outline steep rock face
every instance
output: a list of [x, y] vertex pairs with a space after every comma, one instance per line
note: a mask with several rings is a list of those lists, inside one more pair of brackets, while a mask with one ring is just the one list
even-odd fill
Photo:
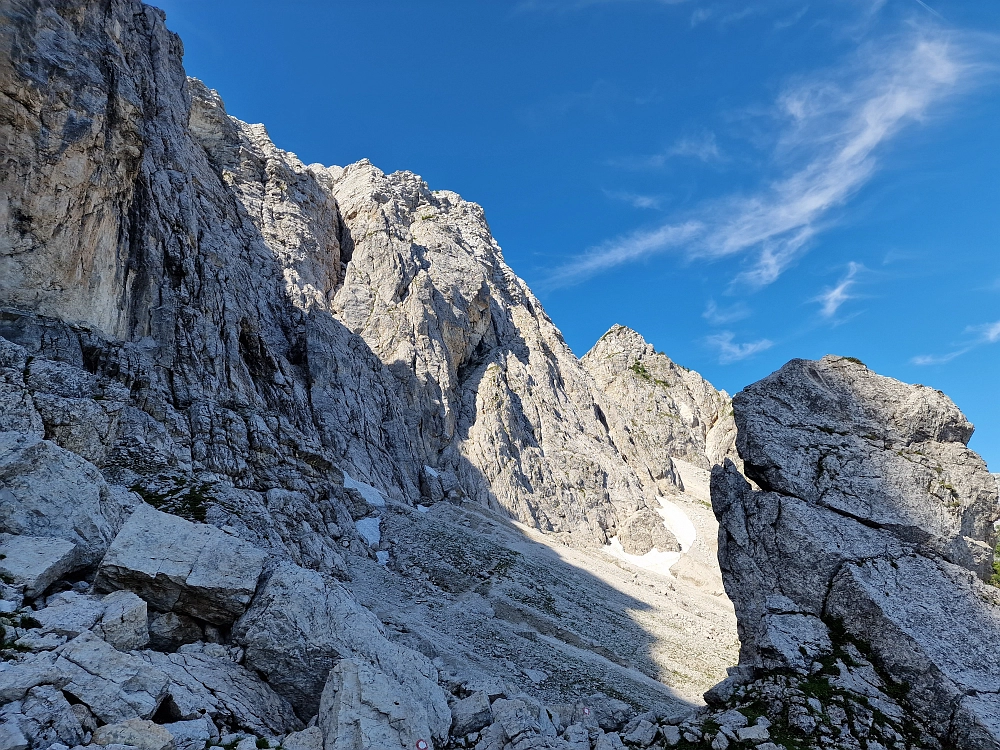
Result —
[[457, 473], [469, 497], [502, 507], [522, 521], [548, 531], [585, 530], [602, 542], [606, 531], [641, 506], [642, 487], [610, 441], [606, 421], [595, 399], [593, 383], [531, 292], [506, 264], [480, 207], [446, 191], [431, 192], [419, 178], [406, 172], [387, 176], [363, 161], [334, 176], [331, 184], [351, 236], [351, 261], [335, 302], [336, 312], [348, 327], [363, 336], [401, 382], [411, 409], [420, 416], [420, 440], [439, 467]]
[[[246, 125], [227, 116], [217, 95], [193, 80], [192, 131], [283, 267], [289, 297], [317, 318], [327, 312], [364, 339], [395, 379], [407, 424], [395, 426], [413, 442], [407, 448], [418, 475], [395, 476], [372, 461], [352, 460], [351, 468], [379, 487], [413, 481], [433, 500], [435, 479], [442, 478], [442, 492], [506, 510], [519, 520], [546, 531], [577, 532], [579, 537], [603, 542], [619, 521], [641, 507], [644, 488], [609, 438], [607, 420], [596, 402], [594, 385], [526, 285], [505, 264], [480, 207], [446, 191], [433, 191], [411, 172], [386, 175], [366, 161], [344, 168], [302, 164], [293, 154], [276, 149], [261, 126]], [[363, 434], [363, 438], [386, 444], [385, 436]], [[429, 464], [438, 477], [419, 468]]]
[[674, 492], [678, 482], [670, 456], [678, 458], [703, 469], [709, 469], [727, 457], [737, 460], [734, 444], [736, 429], [729, 397], [724, 391], [718, 391], [697, 373], [674, 363], [665, 354], [659, 353], [636, 332], [624, 326], [616, 325], [607, 332], [582, 359], [583, 365], [595, 380], [608, 411], [618, 411], [622, 421], [613, 432], [615, 443], [640, 475], [655, 482], [661, 493]]
[[[860, 731], [853, 708], [863, 699], [880, 708], [882, 738], [896, 731], [921, 747], [1000, 748], [1000, 595], [983, 581], [992, 566], [993, 523], [998, 519], [997, 488], [982, 460], [965, 446], [973, 429], [949, 398], [927, 387], [907, 385], [875, 374], [856, 361], [830, 356], [815, 362], [796, 360], [733, 397], [739, 448], [746, 474], [762, 488], [755, 492], [730, 461], [712, 471], [712, 499], [720, 524], [720, 561], [726, 588], [736, 607], [742, 647], [738, 680], [758, 679], [742, 691], [780, 697], [788, 720], [800, 735], [816, 737], [824, 722], [815, 717], [796, 722], [787, 701], [789, 685], [773, 675], [803, 675], [793, 687], [817, 673], [851, 716], [844, 718], [844, 733], [856, 737]], [[717, 696], [731, 695], [733, 685], [716, 688]]]
[[[275, 738], [307, 721], [318, 703], [325, 683], [335, 724], [372, 736], [447, 740], [446, 700], [480, 690], [545, 715], [538, 693], [553, 707], [605, 690], [628, 696], [634, 706], [690, 714], [687, 701], [718, 676], [734, 648], [732, 610], [715, 587], [657, 579], [655, 590], [599, 551], [565, 549], [506, 520], [508, 516], [584, 546], [603, 541], [632, 518], [644, 545], [677, 546], [650, 510], [657, 486], [625, 462], [611, 435], [620, 421], [523, 283], [506, 266], [479, 207], [428, 187], [409, 172], [386, 176], [365, 161], [347, 168], [308, 166], [272, 145], [264, 129], [229, 118], [217, 94], [183, 75], [180, 42], [164, 27], [162, 13], [133, 0], [38, 0], [0, 4], [0, 395], [2, 542], [46, 554], [13, 585], [0, 585], [1, 618], [0, 730], [24, 733], [32, 750], [59, 740], [74, 746], [101, 721], [209, 722], [197, 732], [247, 731]], [[263, 559], [268, 582], [275, 566], [293, 566], [304, 579], [350, 581], [327, 600], [337, 617], [318, 611], [316, 622], [346, 627], [343, 612], [395, 622], [366, 648], [316, 627], [317, 638], [274, 615], [260, 618], [268, 650], [230, 623], [248, 602]], [[279, 684], [281, 665], [318, 654], [305, 691]], [[578, 709], [561, 707], [562, 719], [538, 727], [581, 739]], [[35, 727], [44, 712], [75, 716], [63, 735]], [[94, 591], [122, 586], [118, 614], [109, 616]], [[396, 704], [423, 711], [421, 724], [400, 728]], [[289, 591], [293, 603], [321, 605], [308, 585]], [[651, 623], [662, 609], [670, 627]]]
[[[4, 418], [9, 429], [36, 430], [91, 460], [107, 477], [160, 502], [182, 495], [195, 515], [239, 528], [254, 541], [326, 570], [342, 568], [335, 545], [325, 542], [344, 519], [339, 465], [378, 482], [399, 500], [417, 493], [419, 456], [415, 454], [394, 379], [365, 343], [314, 304], [338, 272], [336, 203], [319, 189], [292, 185], [320, 239], [310, 246], [303, 230], [294, 257], [278, 256], [195, 135], [205, 133], [180, 63], [181, 44], [163, 25], [160, 11], [126, 1], [110, 3], [52, 3], [4, 5], [0, 138], [9, 145], [0, 168], [3, 278], [0, 297], [7, 306], [0, 332], [7, 340]], [[259, 224], [287, 236], [299, 224], [279, 216]], [[268, 495], [277, 488], [287, 493], [277, 500]]]

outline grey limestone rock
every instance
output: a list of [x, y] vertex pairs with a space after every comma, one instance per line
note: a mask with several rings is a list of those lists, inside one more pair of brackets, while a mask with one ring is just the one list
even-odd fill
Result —
[[625, 552], [642, 556], [654, 548], [661, 552], [671, 552], [680, 551], [680, 547], [676, 538], [664, 525], [663, 519], [653, 510], [646, 508], [630, 516], [621, 526], [618, 531], [618, 537]]
[[402, 682], [375, 663], [363, 659], [343, 658], [332, 670], [322, 694], [318, 722], [323, 732], [325, 750], [349, 750], [356, 747], [377, 747], [392, 750], [427, 747], [447, 739], [449, 718], [443, 722], [440, 709], [431, 697], [421, 693], [427, 683]]
[[85, 595], [72, 591], [65, 591], [47, 598], [45, 607], [36, 611], [33, 615], [40, 625], [40, 631], [73, 638], [91, 630], [101, 619], [105, 609], [99, 597]]
[[313, 726], [305, 729], [299, 732], [294, 732], [286, 736], [282, 741], [281, 745], [284, 750], [323, 750], [323, 732], [319, 727]]
[[63, 691], [85, 705], [103, 722], [114, 723], [135, 718], [148, 719], [153, 715], [166, 695], [169, 679], [163, 672], [150, 666], [137, 656], [121, 653], [91, 633], [86, 632], [66, 644], [60, 651], [55, 665], [61, 674], [60, 679], [64, 682]]
[[96, 745], [106, 746], [111, 745], [127, 745], [142, 750], [175, 750], [174, 736], [164, 727], [147, 720], [139, 719], [133, 719], [113, 724], [107, 724], [94, 731], [92, 742]]
[[127, 589], [139, 593], [155, 610], [187, 614], [217, 625], [230, 624], [245, 611], [257, 586], [267, 555], [262, 551], [209, 525], [197, 524], [143, 505], [136, 510], [110, 547], [100, 565], [97, 586], [104, 589]]
[[210, 742], [219, 739], [219, 733], [214, 723], [205, 716], [194, 720], [174, 722], [163, 724], [162, 728], [171, 734], [176, 750], [204, 750]]
[[451, 735], [463, 737], [473, 732], [477, 732], [492, 722], [493, 716], [489, 699], [484, 692], [479, 691], [452, 704], [451, 709], [452, 718], [451, 729]]
[[226, 658], [200, 653], [164, 653], [145, 651], [140, 653], [140, 658], [150, 667], [167, 676], [169, 684], [165, 690], [170, 701], [171, 718], [185, 722], [197, 721], [206, 714], [220, 726], [239, 727], [264, 736], [279, 735], [302, 728], [302, 724], [296, 717], [290, 705], [254, 673]]
[[76, 568], [79, 563], [79, 557], [76, 544], [64, 539], [0, 534], [0, 572], [11, 577], [14, 584], [24, 586], [24, 596], [32, 599], [44, 592], [51, 584]]
[[636, 332], [624, 326], [616, 325], [607, 332], [581, 360], [598, 385], [602, 403], [608, 411], [620, 415], [614, 437], [616, 444], [640, 474], [663, 494], [675, 493], [682, 485], [671, 462], [670, 457], [680, 458], [703, 469], [709, 469], [727, 457], [737, 459], [734, 444], [736, 431], [728, 394], [716, 389], [697, 373], [674, 363], [665, 354], [659, 353]]
[[[712, 501], [720, 523], [720, 558], [726, 589], [736, 606], [745, 679], [786, 669], [804, 675], [841, 660], [840, 673], [854, 675], [850, 652], [865, 651], [873, 666], [865, 679], [843, 677], [839, 685], [849, 698], [868, 680], [887, 717], [900, 716], [940, 743], [973, 749], [996, 747], [1000, 741], [1000, 712], [993, 699], [1000, 688], [1000, 595], [982, 580], [992, 567], [993, 524], [998, 518], [997, 489], [982, 460], [965, 446], [973, 429], [950, 400], [938, 391], [881, 377], [854, 360], [830, 356], [815, 362], [796, 360], [733, 397], [740, 450], [746, 474], [761, 487], [754, 491], [730, 461], [712, 471]], [[803, 730], [819, 726], [816, 717], [792, 721]], [[904, 696], [896, 709], [888, 695], [895, 687]]]
[[23, 718], [19, 721], [21, 728], [30, 739], [33, 747], [46, 747], [57, 742], [72, 746], [80, 743], [84, 738], [84, 731], [79, 720], [61, 691], [52, 685], [43, 685], [31, 689], [21, 704], [20, 711]]
[[371, 685], [394, 684], [397, 691], [408, 696], [435, 737], [445, 737], [452, 718], [443, 691], [438, 685], [436, 670], [425, 656], [386, 640], [382, 624], [338, 583], [318, 573], [283, 562], [266, 578], [248, 610], [233, 627], [233, 636], [246, 650], [245, 663], [267, 677], [269, 684], [291, 702], [303, 719], [311, 717], [318, 710], [321, 694], [330, 694], [327, 677], [333, 667], [342, 659], [355, 659], [356, 663], [339, 678], [353, 686], [356, 700], [365, 702]]
[[79, 563], [84, 565], [96, 562], [108, 547], [117, 530], [108, 512], [115, 503], [111, 490], [95, 466], [79, 456], [37, 436], [16, 432], [0, 432], [0, 530], [11, 534], [62, 539], [77, 545]]
[[11, 718], [0, 723], [0, 747], [4, 750], [28, 750], [29, 746], [28, 740], [21, 729], [18, 722]]
[[116, 591], [104, 597], [101, 601], [103, 612], [99, 627], [100, 634], [103, 639], [120, 651], [127, 651], [143, 648], [149, 641], [149, 632], [147, 622], [147, 603], [130, 591]]

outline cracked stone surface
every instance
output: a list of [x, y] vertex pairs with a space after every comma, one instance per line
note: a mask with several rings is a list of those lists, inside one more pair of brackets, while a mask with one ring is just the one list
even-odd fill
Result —
[[755, 491], [730, 461], [712, 471], [712, 499], [720, 524], [720, 558], [725, 586], [736, 608], [741, 641], [740, 670], [743, 677], [784, 671], [807, 676], [845, 648], [858, 646], [878, 671], [882, 697], [896, 689], [904, 716], [935, 742], [966, 748], [994, 748], [1000, 741], [1000, 591], [984, 582], [992, 572], [993, 524], [998, 519], [997, 486], [980, 457], [966, 447], [973, 428], [952, 402], [940, 392], [878, 376], [856, 361], [829, 355], [818, 361], [795, 360], [733, 397], [739, 446], [746, 475], [761, 488]]

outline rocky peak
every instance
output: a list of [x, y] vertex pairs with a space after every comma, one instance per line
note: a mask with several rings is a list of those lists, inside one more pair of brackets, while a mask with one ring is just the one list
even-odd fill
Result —
[[615, 443], [635, 466], [656, 466], [655, 478], [665, 493], [678, 484], [669, 458], [679, 459], [706, 470], [726, 456], [736, 458], [733, 443], [735, 431], [728, 394], [716, 389], [696, 372], [678, 365], [645, 341], [642, 336], [628, 327], [616, 325], [607, 332], [581, 360], [598, 385], [603, 403], [609, 403], [622, 417]]

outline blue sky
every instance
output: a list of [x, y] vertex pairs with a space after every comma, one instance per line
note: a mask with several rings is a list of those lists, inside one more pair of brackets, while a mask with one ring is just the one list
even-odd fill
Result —
[[732, 394], [795, 357], [856, 356], [881, 373], [948, 392], [978, 428], [971, 444], [1000, 472], [1000, 189], [1000, 3], [989, 0], [584, 0], [296, 2], [165, 0], [168, 26], [183, 36], [187, 71], [221, 93], [232, 115], [266, 125], [275, 143], [309, 162], [343, 165], [365, 157], [387, 172], [405, 168], [482, 205], [510, 264], [534, 289], [576, 353], [582, 355], [614, 322], [629, 325], [678, 362], [696, 370]]

